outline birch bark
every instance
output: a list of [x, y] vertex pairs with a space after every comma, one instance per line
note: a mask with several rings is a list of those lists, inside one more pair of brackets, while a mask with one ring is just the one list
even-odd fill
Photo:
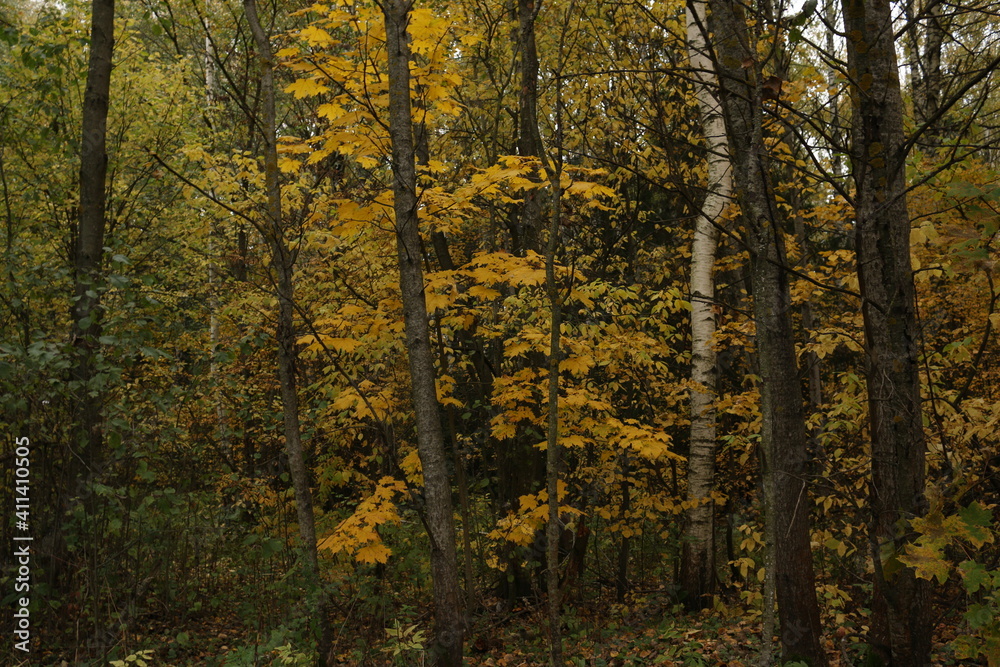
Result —
[[690, 66], [695, 80], [708, 161], [707, 194], [702, 208], [696, 219], [692, 249], [690, 292], [691, 296], [692, 365], [691, 418], [687, 500], [700, 504], [687, 510], [681, 567], [681, 583], [686, 605], [691, 610], [704, 608], [715, 589], [714, 544], [714, 505], [709, 496], [714, 486], [716, 443], [716, 354], [712, 344], [716, 328], [714, 270], [720, 220], [732, 191], [728, 146], [721, 109], [716, 95], [717, 77], [707, 46], [707, 3], [697, 0], [688, 4], [687, 32]]

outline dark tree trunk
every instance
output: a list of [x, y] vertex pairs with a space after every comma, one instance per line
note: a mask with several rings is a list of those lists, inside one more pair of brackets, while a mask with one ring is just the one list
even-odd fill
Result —
[[[541, 151], [537, 110], [539, 61], [537, 51], [535, 33], [535, 20], [543, 0], [518, 0], [518, 40], [520, 84], [517, 145], [519, 155], [523, 157], [541, 156]], [[519, 255], [529, 250], [540, 251], [541, 210], [540, 191], [533, 189], [525, 193], [519, 219], [514, 223], [513, 236], [513, 252]]]
[[853, 119], [852, 161], [855, 184], [857, 262], [867, 351], [866, 358], [872, 449], [871, 525], [875, 567], [872, 644], [888, 666], [917, 667], [930, 664], [931, 634], [927, 582], [915, 578], [913, 569], [901, 567], [896, 559], [910, 539], [906, 522], [924, 511], [925, 439], [922, 425], [915, 293], [910, 260], [910, 221], [907, 207], [902, 102], [894, 46], [890, 3], [886, 0], [844, 0]]
[[555, 164], [550, 167], [544, 156], [551, 194], [551, 210], [545, 256], [546, 293], [550, 310], [550, 346], [548, 360], [548, 397], [547, 406], [548, 418], [546, 460], [546, 486], [548, 498], [548, 519], [546, 527], [546, 575], [549, 613], [550, 667], [558, 667], [563, 664], [563, 650], [561, 634], [561, 593], [559, 585], [559, 543], [563, 528], [560, 517], [558, 491], [561, 462], [559, 435], [559, 370], [561, 355], [561, 334], [562, 302], [561, 287], [557, 281], [555, 269], [561, 219], [562, 177], [563, 170], [562, 155], [563, 145], [562, 122], [562, 81], [556, 76], [556, 119]]
[[774, 574], [784, 661], [799, 659], [815, 666], [828, 664], [820, 643], [821, 632], [809, 532], [810, 501], [804, 476], [808, 442], [792, 331], [791, 306], [783, 230], [778, 215], [774, 193], [770, 188], [769, 163], [763, 136], [762, 74], [754, 40], [741, 5], [727, 0], [710, 0], [710, 6], [724, 119], [726, 124], [737, 195], [742, 212], [743, 235], [751, 254], [751, 271], [760, 383], [762, 424], [761, 431], [766, 517], [780, 547], [774, 550]]
[[[622, 534], [620, 541], [616, 579], [616, 599], [621, 604], [625, 603], [628, 590], [628, 566], [630, 555], [630, 538]], [[619, 457], [622, 477], [621, 486], [622, 499], [619, 516], [619, 521], [624, 525], [628, 523], [631, 509], [631, 492], [630, 469], [627, 449], [621, 453]]]
[[71, 312], [73, 341], [77, 358], [71, 375], [75, 384], [74, 425], [77, 440], [72, 446], [81, 448], [70, 460], [83, 460], [91, 470], [100, 470], [104, 456], [101, 412], [103, 396], [101, 392], [91, 391], [90, 385], [97, 373], [95, 361], [102, 329], [100, 304], [102, 259], [106, 226], [106, 179], [108, 164], [106, 141], [114, 35], [114, 0], [93, 0], [89, 66], [83, 107], [80, 179], [80, 211], [73, 260], [75, 275], [75, 296]]
[[331, 640], [319, 570], [310, 478], [302, 447], [297, 384], [294, 318], [294, 289], [293, 276], [295, 257], [285, 240], [281, 196], [280, 174], [277, 159], [275, 91], [273, 72], [274, 60], [269, 40], [259, 22], [255, 0], [244, 0], [245, 14], [254, 37], [261, 63], [261, 90], [263, 114], [258, 127], [264, 146], [265, 185], [267, 194], [267, 222], [259, 227], [270, 248], [278, 301], [277, 348], [278, 372], [283, 412], [285, 445], [296, 503], [297, 517], [307, 576], [314, 588], [317, 601], [314, 610], [320, 631], [318, 647], [320, 665], [325, 663]]
[[393, 184], [398, 259], [413, 402], [416, 422], [419, 455], [423, 471], [426, 506], [426, 523], [431, 544], [431, 565], [434, 589], [436, 634], [431, 650], [434, 664], [443, 667], [459, 667], [462, 663], [464, 632], [464, 612], [459, 589], [451, 490], [435, 385], [435, 376], [421, 262], [421, 241], [418, 228], [415, 159], [410, 91], [410, 52], [407, 26], [410, 3], [406, 0], [387, 0], [383, 5], [387, 39], [390, 129], [392, 148]]
[[[516, 0], [517, 26], [514, 37], [520, 83], [518, 105], [516, 146], [519, 156], [541, 158], [542, 151], [537, 112], [539, 62], [535, 34], [535, 21], [543, 0]], [[510, 443], [497, 443], [496, 450], [498, 477], [497, 500], [499, 517], [510, 511], [518, 512], [520, 497], [538, 492], [545, 483], [546, 457], [536, 446], [538, 439], [537, 434], [529, 435], [521, 428]], [[541, 254], [541, 230], [543, 222], [542, 189], [531, 189], [524, 193], [524, 200], [510, 210], [507, 222], [511, 237], [511, 251], [522, 257], [529, 251]], [[507, 566], [507, 577], [501, 578], [498, 594], [511, 605], [516, 598], [530, 596], [533, 592], [533, 578], [540, 573], [536, 564], [541, 561], [537, 554], [527, 554], [525, 549], [511, 544], [504, 544], [500, 556]], [[513, 362], [536, 369], [541, 374], [546, 365], [545, 357], [530, 353], [526, 359]], [[539, 533], [536, 537], [536, 544], [546, 539]]]

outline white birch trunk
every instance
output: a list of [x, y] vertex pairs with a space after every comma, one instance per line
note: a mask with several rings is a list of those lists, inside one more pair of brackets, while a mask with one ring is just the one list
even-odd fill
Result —
[[690, 451], [688, 462], [688, 500], [699, 504], [687, 511], [681, 575], [681, 583], [689, 609], [702, 608], [714, 589], [714, 508], [709, 496], [714, 485], [716, 437], [716, 412], [714, 406], [716, 387], [716, 354], [712, 344], [716, 326], [714, 307], [714, 270], [719, 221], [731, 194], [731, 178], [725, 127], [718, 101], [715, 96], [716, 77], [706, 44], [706, 3], [693, 2], [688, 5], [688, 48], [693, 77], [698, 81], [697, 94], [706, 144], [708, 167], [707, 193], [703, 207], [696, 221], [692, 249], [691, 283], [692, 372]]

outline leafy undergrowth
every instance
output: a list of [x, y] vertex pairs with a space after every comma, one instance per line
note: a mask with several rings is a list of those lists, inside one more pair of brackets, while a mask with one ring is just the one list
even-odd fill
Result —
[[[656, 665], [683, 667], [757, 667], [762, 650], [759, 611], [719, 603], [714, 610], [688, 615], [665, 594], [654, 593], [619, 604], [598, 600], [577, 604], [574, 610], [564, 616], [563, 632], [565, 665], [577, 667], [618, 667]], [[240, 667], [254, 665], [314, 665], [301, 640], [305, 628], [253, 629], [233, 617], [205, 613], [189, 619], [184, 628], [172, 627], [166, 619], [145, 623], [144, 631], [130, 636], [130, 648], [120, 645], [111, 659], [122, 660], [124, 665], [205, 665], [209, 667]], [[492, 599], [475, 618], [466, 646], [466, 664], [470, 667], [518, 667], [548, 664], [548, 639], [544, 606], [524, 606], [506, 610]], [[335, 664], [340, 666], [407, 667], [427, 664], [424, 648], [430, 636], [430, 613], [420, 613], [381, 632], [340, 630]], [[824, 644], [832, 667], [850, 667], [867, 664], [862, 635], [865, 618], [860, 614], [839, 616], [840, 624], [829, 618], [824, 626]], [[955, 627], [939, 623], [934, 642], [934, 667], [980, 664], [955, 660], [947, 643], [955, 637]]]

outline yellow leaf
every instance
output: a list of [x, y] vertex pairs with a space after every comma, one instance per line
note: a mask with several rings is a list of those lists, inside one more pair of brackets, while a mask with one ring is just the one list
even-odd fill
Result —
[[308, 26], [300, 31], [300, 36], [308, 42], [312, 46], [321, 46], [333, 44], [334, 40], [332, 36], [324, 30], [315, 26]]
[[944, 558], [940, 548], [933, 544], [907, 544], [906, 555], [899, 556], [898, 560], [904, 564], [913, 567], [917, 577], [928, 580], [936, 577], [942, 585], [948, 580], [950, 572], [949, 564]]
[[371, 564], [380, 563], [386, 563], [392, 551], [382, 543], [380, 542], [367, 545], [358, 550], [354, 558], [359, 562]]
[[324, 117], [332, 121], [335, 121], [343, 117], [346, 113], [343, 107], [338, 104], [330, 102], [322, 104], [317, 107], [317, 116]]
[[329, 88], [318, 81], [314, 79], [299, 79], [288, 85], [283, 91], [287, 93], [293, 93], [297, 99], [318, 95], [329, 91]]
[[584, 375], [594, 364], [593, 358], [588, 355], [581, 355], [583, 356], [570, 357], [561, 361], [559, 367], [561, 371], [568, 371], [578, 376]]
[[281, 172], [286, 173], [297, 173], [301, 167], [301, 163], [297, 160], [285, 157], [280, 157], [278, 160], [278, 166]]
[[565, 447], [585, 447], [590, 441], [589, 439], [579, 435], [571, 435], [560, 438], [560, 444]]
[[511, 357], [517, 356], [531, 350], [531, 344], [525, 341], [518, 341], [508, 344], [506, 347], [506, 354]]
[[469, 294], [477, 298], [484, 300], [491, 300], [497, 298], [501, 295], [499, 291], [480, 285], [473, 285], [468, 290]]
[[413, 450], [400, 462], [400, 466], [406, 475], [408, 480], [416, 486], [423, 486], [422, 467], [417, 450]]
[[320, 550], [329, 550], [335, 553], [339, 552], [343, 547], [343, 541], [341, 537], [335, 533], [322, 539], [318, 542], [317, 547]]
[[359, 341], [352, 339], [346, 338], [324, 337], [324, 341], [329, 346], [340, 352], [351, 352], [358, 348], [361, 344]]

